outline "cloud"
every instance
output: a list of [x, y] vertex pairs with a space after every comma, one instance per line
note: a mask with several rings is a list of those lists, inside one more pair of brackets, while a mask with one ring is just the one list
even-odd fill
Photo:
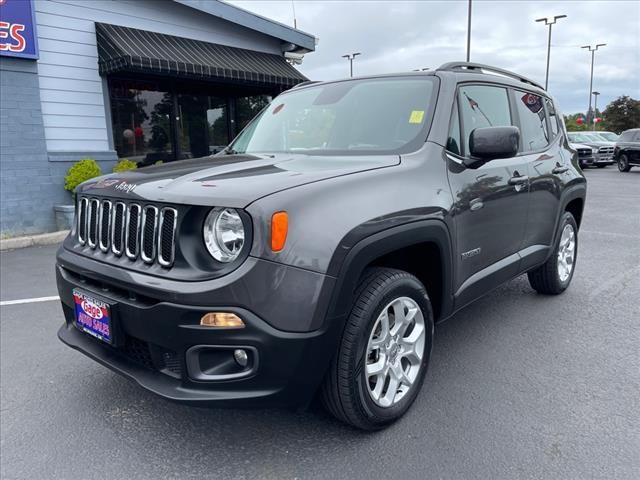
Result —
[[[544, 83], [546, 63], [547, 29], [542, 23], [535, 23], [535, 19], [552, 15], [567, 14], [553, 28], [549, 89], [565, 113], [585, 111], [588, 103], [591, 54], [580, 45], [608, 43], [595, 54], [594, 89], [600, 92], [599, 107], [603, 107], [618, 96], [626, 94], [640, 99], [640, 1], [576, 1], [554, 2], [524, 1], [488, 1], [474, 0], [472, 15], [472, 39], [471, 60], [508, 69]], [[350, 52], [363, 52], [354, 62], [354, 74], [359, 75], [405, 71], [426, 67], [435, 68], [444, 62], [464, 60], [466, 55], [467, 1], [322, 1], [295, 0], [298, 28], [313, 34], [320, 39], [316, 51], [306, 55], [300, 70], [312, 80], [329, 80], [348, 76], [348, 62], [340, 56]], [[230, 0], [234, 5], [289, 25], [293, 24], [292, 1], [246, 0]]]

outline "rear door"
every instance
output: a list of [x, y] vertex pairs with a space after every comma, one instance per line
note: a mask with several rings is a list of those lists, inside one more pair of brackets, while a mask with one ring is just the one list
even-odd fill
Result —
[[458, 89], [457, 106], [453, 113], [447, 149], [448, 175], [454, 199], [452, 212], [456, 229], [455, 242], [455, 269], [456, 307], [460, 307], [517, 274], [519, 266], [519, 254], [524, 236], [528, 204], [527, 158], [519, 156], [491, 161], [477, 168], [466, 168], [462, 160], [469, 155], [469, 137], [474, 128], [514, 125], [508, 89], [501, 85], [487, 84], [461, 84]]
[[544, 261], [553, 240], [563, 184], [570, 174], [568, 162], [570, 158], [559, 129], [558, 119], [551, 100], [538, 94], [524, 90], [514, 89], [512, 95], [513, 110], [520, 130], [520, 158], [527, 163], [527, 170], [530, 182], [529, 191], [529, 208], [521, 255], [522, 259], [521, 269], [532, 267]]

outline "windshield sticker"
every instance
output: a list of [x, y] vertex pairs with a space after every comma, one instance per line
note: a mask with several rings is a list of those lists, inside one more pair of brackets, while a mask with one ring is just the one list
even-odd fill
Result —
[[272, 113], [274, 115], [278, 113], [284, 108], [284, 104], [281, 104], [276, 107], [275, 108]]
[[425, 112], [423, 111], [425, 110], [415, 110], [411, 112], [409, 119], [409, 123], [414, 124], [419, 124], [423, 122]]

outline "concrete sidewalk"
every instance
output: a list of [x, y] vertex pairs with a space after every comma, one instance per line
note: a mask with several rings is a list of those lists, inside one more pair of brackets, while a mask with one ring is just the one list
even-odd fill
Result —
[[0, 239], [0, 251], [12, 250], [34, 246], [41, 246], [57, 244], [62, 242], [69, 232], [68, 230], [35, 235], [24, 236], [4, 239]]

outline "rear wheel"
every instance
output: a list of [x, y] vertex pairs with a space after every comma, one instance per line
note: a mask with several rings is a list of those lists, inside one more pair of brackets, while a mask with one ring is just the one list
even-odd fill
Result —
[[577, 225], [573, 216], [570, 212], [564, 212], [560, 224], [559, 231], [553, 254], [544, 264], [534, 270], [528, 272], [528, 279], [531, 286], [539, 293], [555, 295], [563, 292], [569, 285], [572, 279], [574, 273], [578, 246]]
[[383, 428], [401, 417], [409, 408], [419, 393], [426, 372], [431, 351], [433, 334], [433, 318], [430, 300], [424, 287], [416, 277], [404, 271], [385, 268], [376, 268], [365, 271], [355, 295], [355, 303], [345, 326], [338, 350], [322, 387], [323, 402], [331, 413], [340, 420], [361, 429], [372, 430]]
[[624, 154], [622, 154], [618, 159], [618, 168], [620, 172], [627, 172], [629, 171], [631, 167], [629, 163], [628, 157]]

